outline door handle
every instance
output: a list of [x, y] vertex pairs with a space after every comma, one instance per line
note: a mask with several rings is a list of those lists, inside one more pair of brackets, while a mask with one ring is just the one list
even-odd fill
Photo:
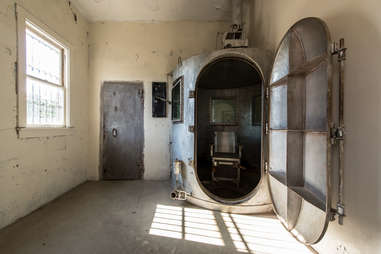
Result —
[[113, 128], [112, 131], [112, 135], [113, 137], [117, 137], [118, 133], [117, 129]]

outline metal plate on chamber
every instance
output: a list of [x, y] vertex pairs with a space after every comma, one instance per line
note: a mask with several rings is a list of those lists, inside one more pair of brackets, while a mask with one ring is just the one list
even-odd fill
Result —
[[299, 21], [290, 28], [282, 40], [276, 54], [270, 80], [269, 123], [269, 186], [274, 209], [278, 217], [289, 231], [302, 242], [306, 244], [312, 244], [318, 242], [325, 233], [329, 220], [331, 195], [330, 129], [332, 120], [331, 113], [331, 88], [332, 84], [331, 69], [332, 61], [330, 51], [330, 35], [325, 22], [317, 18], [307, 18]]

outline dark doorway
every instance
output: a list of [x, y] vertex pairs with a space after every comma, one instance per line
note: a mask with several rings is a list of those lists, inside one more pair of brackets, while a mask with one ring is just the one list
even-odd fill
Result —
[[236, 57], [224, 57], [209, 64], [200, 72], [197, 83], [197, 101], [196, 105], [197, 123], [197, 175], [202, 185], [215, 197], [225, 199], [239, 199], [250, 193], [257, 185], [261, 178], [262, 130], [262, 78], [260, 73], [253, 64], [246, 60]]
[[103, 86], [101, 94], [102, 106], [102, 130], [103, 134], [102, 157], [102, 165], [103, 179], [110, 180], [135, 179], [141, 179], [144, 171], [143, 157], [144, 135], [144, 94], [142, 82], [105, 82]]

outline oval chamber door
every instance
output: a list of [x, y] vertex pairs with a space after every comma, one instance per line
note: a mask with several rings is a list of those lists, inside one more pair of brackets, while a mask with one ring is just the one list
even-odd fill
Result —
[[328, 225], [331, 206], [331, 163], [330, 128], [332, 123], [331, 104], [331, 96], [332, 78], [331, 74], [332, 60], [330, 49], [331, 41], [329, 32], [325, 22], [317, 18], [307, 18], [299, 21], [291, 27], [283, 38], [277, 51], [272, 70], [269, 87], [270, 91], [269, 104], [269, 151], [268, 155], [269, 165], [269, 186], [275, 212], [282, 223], [298, 240], [306, 244], [314, 244], [322, 238]]

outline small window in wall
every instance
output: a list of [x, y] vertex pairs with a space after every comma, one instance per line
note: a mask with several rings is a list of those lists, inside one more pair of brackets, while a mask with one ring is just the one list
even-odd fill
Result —
[[224, 98], [211, 98], [210, 101], [210, 124], [213, 125], [237, 125], [237, 98], [233, 97], [228, 97]]
[[17, 5], [18, 54], [18, 130], [24, 132], [30, 130], [42, 129], [46, 130], [53, 129], [57, 130], [70, 126], [69, 107], [69, 47], [67, 43], [48, 27], [43, 23], [38, 21], [24, 9]]
[[261, 125], [262, 117], [262, 99], [261, 95], [257, 95], [253, 97], [252, 104], [252, 125], [255, 126], [259, 126]]
[[172, 91], [172, 121], [175, 123], [179, 123], [183, 122], [183, 77], [179, 77], [173, 84]]

